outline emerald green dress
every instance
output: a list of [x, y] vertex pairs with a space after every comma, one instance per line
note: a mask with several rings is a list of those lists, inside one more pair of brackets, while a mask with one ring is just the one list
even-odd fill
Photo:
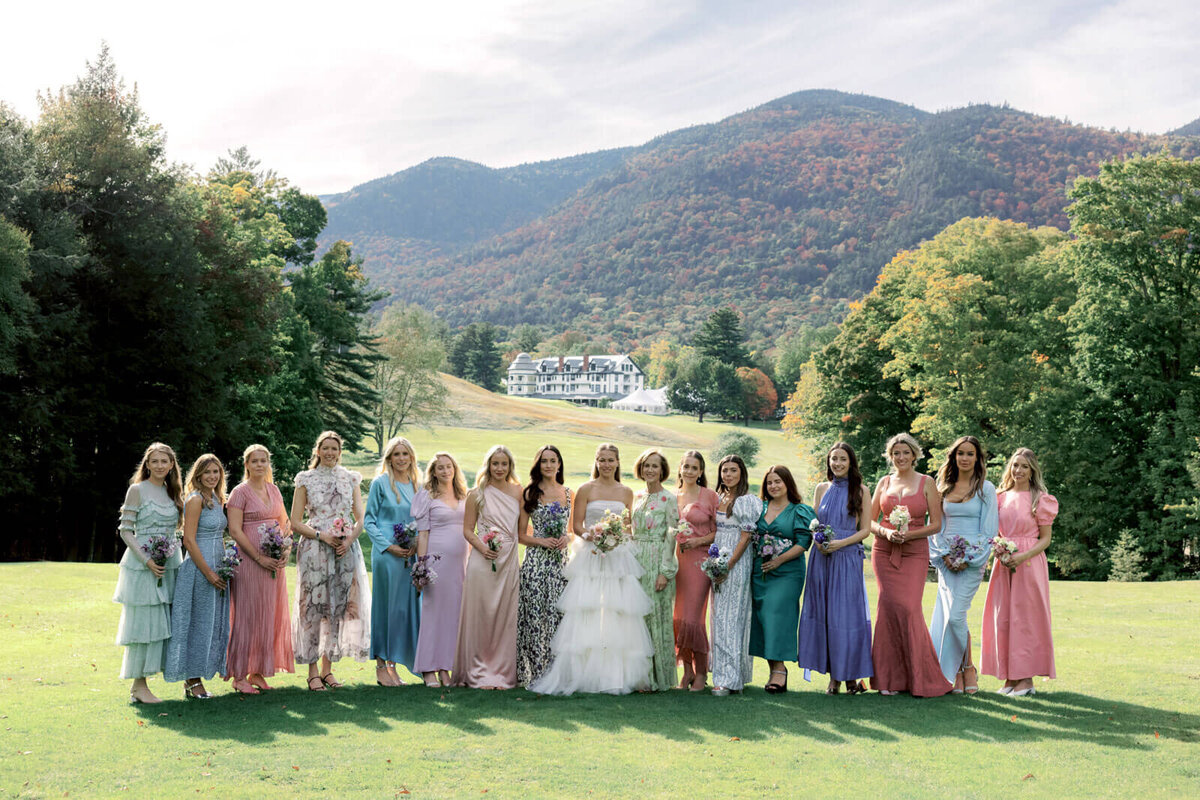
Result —
[[[798, 653], [798, 632], [801, 596], [805, 581], [805, 559], [803, 555], [791, 560], [766, 575], [762, 571], [763, 560], [759, 555], [756, 538], [751, 588], [752, 598], [752, 611], [749, 653], [753, 656], [776, 661], [795, 661]], [[812, 537], [809, 527], [814, 517], [813, 509], [805, 503], [788, 504], [771, 523], [767, 524], [765, 514], [759, 518], [757, 536], [770, 535], [797, 544], [806, 549], [811, 545]]]
[[[651, 600], [651, 612], [645, 618], [654, 650], [650, 681], [652, 691], [661, 691], [673, 688], [676, 680], [676, 664], [673, 623], [673, 611], [675, 596], [675, 576], [678, 569], [675, 553], [675, 540], [669, 530], [679, 522], [677, 501], [674, 492], [664, 489], [656, 493], [638, 492], [634, 503], [632, 515], [632, 528], [637, 560], [643, 571], [640, 580], [642, 587]], [[663, 591], [655, 591], [655, 581], [660, 574], [670, 579]]]

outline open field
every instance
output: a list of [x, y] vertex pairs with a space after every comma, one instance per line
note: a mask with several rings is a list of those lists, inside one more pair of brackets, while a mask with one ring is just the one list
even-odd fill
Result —
[[[452, 453], [466, 472], [473, 476], [489, 446], [503, 443], [513, 450], [523, 482], [527, 478], [533, 456], [542, 444], [555, 444], [564, 454], [567, 484], [577, 486], [588, 479], [595, 448], [600, 442], [611, 441], [620, 447], [624, 477], [630, 480], [632, 467], [639, 453], [651, 446], [662, 448], [673, 466], [687, 449], [697, 449], [709, 457], [715, 440], [728, 430], [752, 433], [762, 444], [756, 467], [750, 470], [755, 486], [768, 464], [783, 463], [797, 471], [800, 461], [796, 444], [784, 438], [777, 424], [756, 423], [749, 428], [708, 418], [701, 424], [693, 417], [680, 415], [654, 416], [639, 413], [577, 406], [565, 401], [518, 398], [492, 393], [452, 376], [444, 375], [454, 416], [437, 422], [433, 428], [408, 427], [402, 434], [411, 440], [423, 465], [433, 453], [442, 450]], [[376, 465], [374, 442], [369, 442], [366, 450], [346, 457], [345, 464], [373, 472]]]
[[[788, 695], [763, 694], [766, 665], [757, 663], [755, 684], [742, 696], [723, 698], [679, 692], [621, 697], [539, 698], [523, 690], [496, 692], [376, 687], [370, 664], [345, 663], [337, 672], [349, 686], [336, 692], [308, 693], [297, 675], [276, 676], [276, 691], [257, 697], [234, 696], [224, 682], [208, 682], [217, 699], [185, 704], [180, 685], [151, 679], [151, 688], [170, 701], [155, 707], [126, 705], [128, 683], [117, 679], [121, 652], [112, 642], [120, 609], [110, 601], [117, 570], [114, 564], [0, 564], [0, 617], [7, 657], [0, 675], [0, 792], [11, 797], [203, 796], [222, 797], [464, 797], [865, 796], [892, 797], [1188, 797], [1200, 786], [1200, 627], [1200, 582], [1145, 584], [1052, 583], [1059, 680], [1039, 683], [1037, 697], [1008, 699], [991, 694], [998, 681], [983, 676], [981, 695], [923, 700], [877, 695], [825, 697], [821, 675], [806, 685], [793, 667]], [[981, 598], [972, 612], [972, 629], [978, 631]]]

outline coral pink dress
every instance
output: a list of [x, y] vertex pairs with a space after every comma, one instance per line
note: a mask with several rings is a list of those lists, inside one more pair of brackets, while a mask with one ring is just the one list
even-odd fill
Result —
[[[985, 601], [982, 636], [982, 673], [1004, 680], [1019, 680], [1036, 676], [1056, 677], [1052, 640], [1047, 557], [1043, 551], [1012, 571], [997, 561], [993, 567]], [[1004, 491], [998, 495], [1000, 534], [1016, 543], [1019, 554], [1037, 545], [1039, 526], [1050, 526], [1058, 513], [1058, 503], [1055, 497], [1045, 493], [1040, 496], [1036, 516], [1031, 511], [1031, 492]]]
[[[878, 600], [872, 654], [874, 675], [871, 679], [871, 689], [909, 692], [915, 696], [942, 696], [954, 687], [944, 677], [923, 615], [922, 601], [929, 561], [929, 542], [924, 537], [897, 545], [876, 536], [872, 545], [872, 565], [878, 589]], [[883, 528], [895, 529], [886, 519], [897, 505], [906, 505], [910, 513], [910, 528], [925, 524], [928, 508], [924, 492], [927, 476], [922, 476], [917, 493], [902, 496], [899, 500], [885, 491], [882, 503]]]
[[[677, 547], [678, 570], [676, 578], [676, 592], [673, 621], [677, 657], [686, 663], [691, 661], [693, 654], [706, 656], [710, 649], [705, 623], [711, 580], [698, 566], [706, 557], [707, 546], [684, 550]], [[690, 523], [698, 538], [716, 533], [716, 513], [720, 500], [713, 490], [701, 486], [698, 501], [685, 505], [680, 513], [681, 518]]]
[[[293, 672], [293, 646], [288, 608], [287, 572], [280, 570], [275, 578], [246, 554], [238, 567], [230, 586], [231, 608], [231, 630], [224, 678], [243, 679], [257, 673], [269, 678], [278, 671]], [[266, 484], [271, 503], [265, 506], [248, 483], [242, 483], [231, 492], [226, 506], [243, 510], [242, 529], [252, 546], [257, 547], [260, 537], [259, 526], [277, 520], [282, 530], [287, 531], [288, 519], [280, 492], [274, 484]]]

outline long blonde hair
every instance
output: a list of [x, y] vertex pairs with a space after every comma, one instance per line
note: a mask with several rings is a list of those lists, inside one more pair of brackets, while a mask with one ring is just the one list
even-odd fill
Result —
[[322, 432], [317, 438], [312, 449], [310, 460], [307, 468], [311, 470], [317, 467], [321, 462], [321, 458], [319, 453], [319, 449], [323, 442], [329, 439], [337, 441], [339, 445], [339, 464], [344, 445], [344, 440], [339, 434], [331, 430], [327, 430]]
[[220, 477], [217, 485], [213, 491], [213, 497], [221, 507], [226, 503], [227, 487], [227, 477], [225, 469], [219, 458], [215, 454], [207, 453], [200, 456], [193, 464], [189, 470], [185, 483], [186, 490], [189, 497], [192, 492], [197, 492], [204, 496], [204, 488], [202, 482], [202, 475], [210, 466], [215, 464], [219, 471]]
[[164, 452], [171, 460], [172, 466], [164, 481], [164, 485], [169, 497], [176, 506], [182, 520], [183, 498], [181, 472], [177, 456], [171, 447], [161, 442], [153, 442], [146, 449], [130, 480], [131, 485], [148, 480], [150, 476], [148, 461], [151, 455], [156, 452]]
[[1011, 471], [1016, 458], [1020, 457], [1025, 459], [1030, 468], [1030, 475], [1029, 479], [1031, 499], [1031, 514], [1036, 517], [1038, 504], [1042, 495], [1048, 493], [1045, 485], [1041, 468], [1036, 456], [1029, 448], [1021, 447], [1014, 451], [1007, 463], [1002, 474], [999, 490], [1001, 492], [1013, 489], [1015, 484]]
[[273, 484], [273, 469], [271, 463], [271, 453], [265, 445], [255, 443], [248, 446], [244, 451], [242, 456], [243, 468], [242, 483], [248, 482], [248, 471], [246, 468], [246, 464], [251, 454], [257, 451], [261, 451], [265, 453], [268, 460], [268, 464], [265, 478], [265, 482]]
[[436, 475], [435, 468], [438, 461], [441, 457], [447, 458], [454, 467], [454, 473], [451, 484], [455, 498], [461, 500], [466, 496], [467, 492], [466, 482], [460, 467], [452, 455], [444, 451], [438, 451], [426, 466], [423, 488], [432, 495], [440, 493], [440, 483]]
[[490, 471], [490, 464], [495, 455], [502, 454], [508, 458], [508, 471], [503, 482], [521, 486], [516, 474], [516, 461], [510, 449], [503, 445], [498, 444], [491, 447], [484, 456], [483, 462], [476, 474], [475, 482], [476, 494], [476, 506], [481, 509], [483, 504], [484, 489], [494, 483]]
[[[389, 478], [389, 485], [397, 502], [403, 500], [393, 482], [410, 482], [415, 488], [420, 482], [420, 474], [417, 464], [417, 457], [410, 441], [399, 435], [389, 440], [384, 448], [381, 460], [376, 473], [377, 478], [386, 474]], [[407, 475], [402, 477], [394, 474], [392, 470], [390, 459], [396, 449], [402, 446], [406, 449], [410, 458], [410, 462]]]

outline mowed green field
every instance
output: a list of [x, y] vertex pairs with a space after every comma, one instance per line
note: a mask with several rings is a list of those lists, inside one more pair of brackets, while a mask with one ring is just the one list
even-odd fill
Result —
[[[0, 792], [11, 797], [207, 796], [220, 797], [758, 797], [835, 796], [848, 797], [1190, 797], [1200, 785], [1200, 631], [1200, 583], [1128, 584], [1053, 583], [1058, 680], [1039, 683], [1036, 697], [1011, 699], [992, 694], [998, 681], [983, 676], [981, 694], [921, 700], [905, 697], [826, 695], [821, 675], [807, 685], [792, 667], [789, 693], [774, 697], [761, 691], [767, 670], [761, 661], [744, 695], [725, 698], [675, 691], [651, 695], [540, 698], [525, 691], [429, 690], [418, 684], [392, 689], [376, 687], [371, 664], [343, 663], [337, 670], [347, 687], [310, 694], [298, 675], [276, 675], [274, 691], [253, 697], [237, 696], [221, 680], [208, 683], [218, 697], [208, 702], [184, 702], [181, 685], [151, 679], [151, 688], [169, 701], [157, 706], [128, 706], [128, 682], [119, 680], [120, 649], [112, 644], [120, 608], [110, 601], [118, 567], [110, 564], [0, 564], [0, 617], [7, 656], [0, 671]], [[972, 630], [978, 631], [982, 594], [971, 613]], [[931, 608], [934, 585], [928, 584], [925, 602]]]

